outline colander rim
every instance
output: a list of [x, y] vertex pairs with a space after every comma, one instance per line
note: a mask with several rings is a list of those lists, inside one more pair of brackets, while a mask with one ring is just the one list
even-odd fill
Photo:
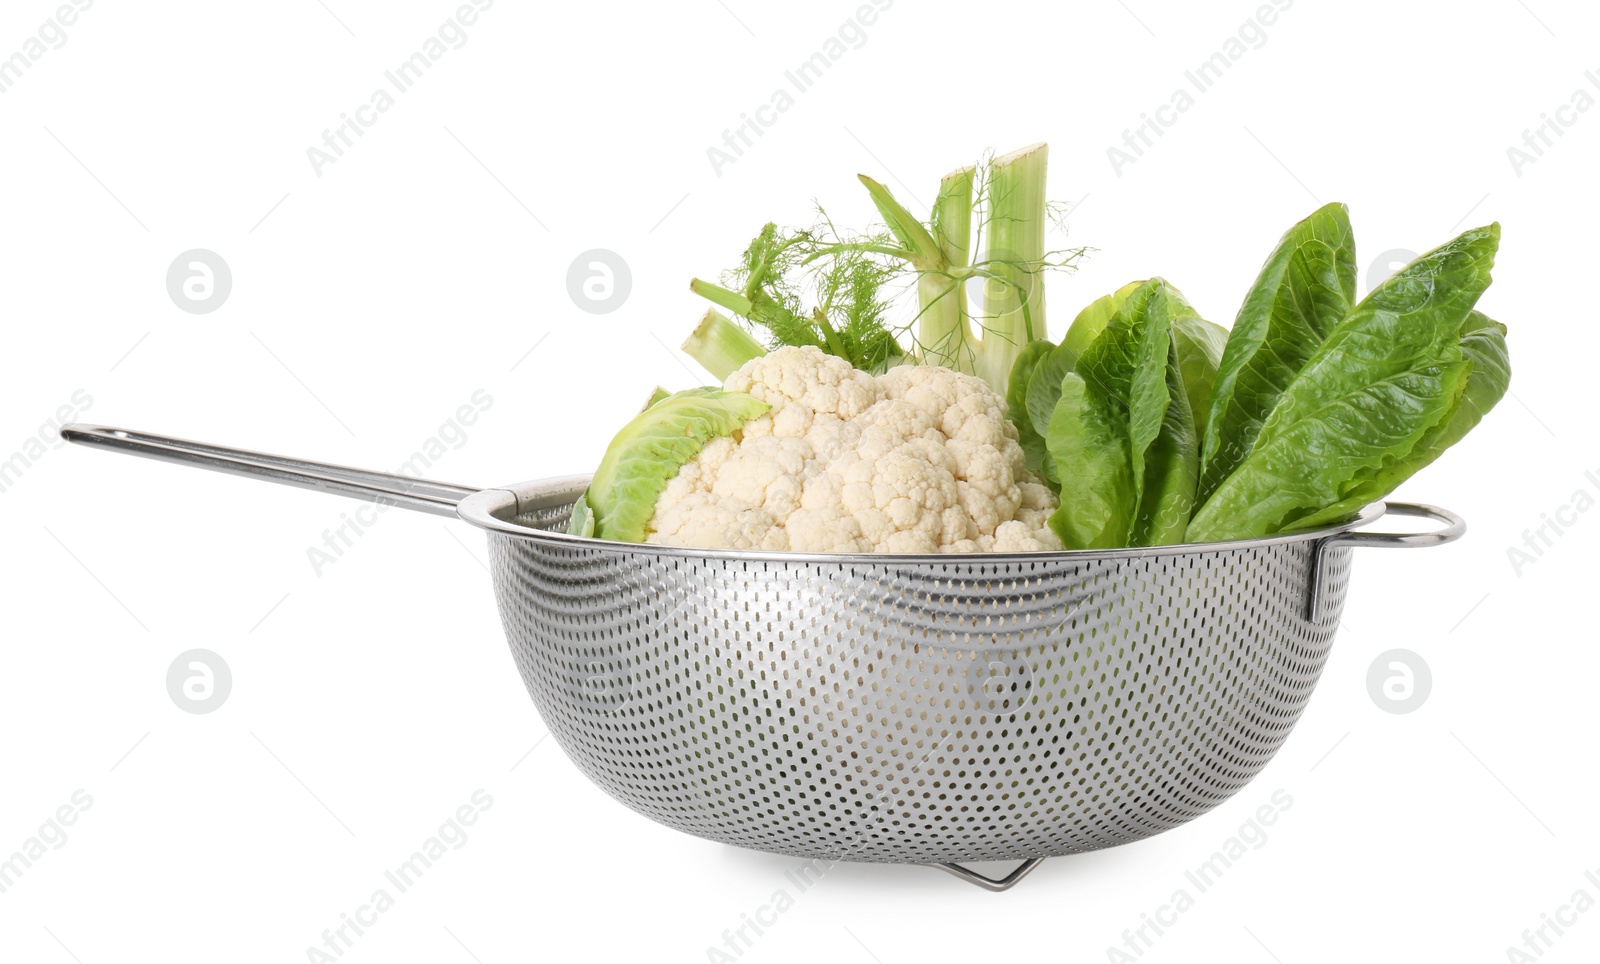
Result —
[[556, 547], [625, 555], [637, 554], [770, 564], [791, 563], [844, 565], [947, 566], [957, 565], [993, 567], [1010, 565], [1062, 563], [1077, 564], [1092, 560], [1220, 553], [1319, 540], [1369, 525], [1385, 515], [1384, 501], [1370, 503], [1346, 521], [1306, 531], [1249, 539], [1134, 548], [1060, 550], [1036, 552], [915, 554], [845, 553], [809, 553], [763, 550], [711, 549], [604, 540], [539, 529], [513, 520], [520, 516], [570, 506], [588, 485], [590, 475], [577, 475], [534, 480], [476, 492], [457, 505], [457, 514], [462, 520], [491, 533], [540, 542]]

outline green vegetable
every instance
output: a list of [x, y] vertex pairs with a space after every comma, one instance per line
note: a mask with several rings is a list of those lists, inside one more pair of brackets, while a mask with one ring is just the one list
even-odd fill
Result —
[[1024, 452], [1027, 470], [1044, 474], [1048, 480], [1053, 480], [1055, 472], [1053, 461], [1049, 459], [1043, 435], [1035, 427], [1035, 422], [1028, 416], [1026, 392], [1032, 372], [1038, 365], [1056, 346], [1045, 339], [1028, 343], [1015, 362], [1008, 383], [1006, 397], [1008, 413], [1019, 434], [1019, 442]]
[[[1061, 343], [1025, 374], [1028, 380], [1023, 386], [1008, 385], [1008, 394], [1021, 394], [1026, 403], [1022, 413], [1031, 423], [1031, 427], [1041, 436], [1043, 427], [1048, 425], [1061, 391], [1062, 380], [1075, 366], [1079, 357], [1101, 333], [1131, 293], [1145, 282], [1133, 282], [1091, 303], [1076, 316]], [[1059, 485], [1053, 460], [1045, 460], [1043, 473], [1052, 486]]]
[[1101, 392], [1093, 392], [1084, 377], [1071, 371], [1064, 377], [1057, 405], [1045, 432], [1048, 451], [1060, 471], [1068, 473], [1061, 506], [1048, 522], [1067, 549], [1126, 546], [1131, 536], [1131, 521], [1137, 511], [1137, 495], [1129, 456], [1126, 415]]
[[[887, 303], [880, 297], [881, 289], [899, 270], [891, 261], [874, 252], [844, 246], [821, 211], [822, 221], [814, 230], [783, 234], [770, 222], [745, 250], [740, 267], [727, 279], [737, 290], [692, 278], [690, 290], [766, 330], [774, 346], [813, 346], [844, 358], [862, 370], [879, 371], [904, 353], [884, 319]], [[808, 274], [819, 302], [810, 310], [803, 308], [803, 281]], [[810, 267], [826, 250], [833, 255], [815, 268]]]
[[1068, 349], [1074, 357], [1080, 356], [1099, 335], [1129, 296], [1146, 282], [1141, 280], [1129, 283], [1109, 294], [1102, 296], [1081, 310], [1069, 327], [1061, 343], [1062, 347]]
[[[909, 361], [940, 364], [980, 376], [1004, 396], [1027, 466], [1059, 492], [1060, 506], [1050, 523], [1069, 548], [1106, 548], [1249, 538], [1336, 522], [1385, 495], [1468, 433], [1507, 391], [1510, 373], [1504, 328], [1473, 309], [1489, 280], [1499, 236], [1498, 225], [1472, 230], [1417, 260], [1355, 304], [1355, 245], [1346, 207], [1327, 204], [1283, 234], [1249, 289], [1230, 332], [1204, 319], [1176, 288], [1160, 278], [1128, 284], [1083, 308], [1058, 344], [1047, 340], [1043, 273], [1072, 266], [1085, 249], [1047, 250], [1046, 147], [1035, 145], [985, 164], [957, 169], [943, 178], [926, 221], [909, 211], [879, 180], [859, 176], [883, 223], [861, 231], [839, 229], [820, 208], [815, 226], [801, 230], [766, 225], [721, 285], [695, 279], [690, 288], [738, 319], [711, 310], [684, 348], [721, 379], [764, 349], [737, 324], [762, 333], [771, 346], [814, 346], [872, 372]], [[917, 311], [908, 323], [892, 322], [896, 291], [916, 291]], [[591, 491], [596, 526], [604, 536], [608, 510]]]
[[683, 344], [682, 350], [697, 361], [720, 383], [745, 363], [766, 353], [765, 349], [746, 331], [714, 308], [709, 308], [700, 324]]
[[1507, 331], [1505, 326], [1474, 309], [1460, 328], [1460, 344], [1463, 356], [1472, 365], [1462, 398], [1447, 420], [1434, 432], [1424, 438], [1409, 456], [1407, 466], [1413, 472], [1429, 464], [1468, 433], [1503, 397], [1509, 388], [1510, 372], [1509, 353], [1505, 338]]
[[619, 431], [607, 449], [579, 507], [575, 506], [569, 533], [619, 541], [643, 542], [658, 497], [679, 470], [699, 453], [708, 441], [737, 432], [745, 422], [766, 412], [770, 406], [746, 394], [706, 388], [697, 388], [678, 392], [648, 407]]
[[1166, 369], [1166, 393], [1170, 401], [1164, 413], [1161, 429], [1149, 447], [1138, 512], [1131, 540], [1133, 546], [1151, 546], [1183, 543], [1194, 506], [1199, 472], [1199, 440], [1175, 342]]
[[1196, 430], [1200, 437], [1204, 438], [1220, 362], [1229, 331], [1194, 314], [1184, 314], [1174, 319], [1173, 330], [1178, 362]]
[[1271, 253], [1245, 299], [1226, 341], [1207, 418], [1198, 420], [1205, 426], [1199, 494], [1203, 502], [1244, 459], [1285, 388], [1350, 310], [1355, 292], [1354, 241], [1345, 205], [1329, 203], [1290, 229]]
[[596, 528], [593, 514], [589, 506], [587, 493], [581, 495], [573, 507], [567, 533], [588, 538], [594, 538]]
[[[765, 333], [773, 346], [815, 346], [864, 370], [878, 371], [911, 357], [918, 362], [942, 365], [982, 377], [1002, 395], [1007, 393], [1011, 372], [1027, 344], [1045, 337], [1043, 273], [1072, 267], [1085, 249], [1047, 250], [1046, 229], [1053, 213], [1045, 197], [1047, 148], [1040, 143], [976, 167], [962, 167], [944, 177], [926, 223], [900, 203], [883, 183], [864, 175], [858, 176], [884, 223], [863, 231], [840, 230], [819, 208], [819, 222], [809, 229], [781, 231], [770, 222], [749, 245], [739, 266], [718, 285], [696, 278], [690, 289]], [[917, 291], [917, 313], [911, 323], [897, 326], [887, 320], [898, 289]], [[968, 281], [982, 282], [977, 306], [969, 304]]]
[[[1051, 351], [1042, 357], [1027, 374], [1028, 378], [1023, 395], [1025, 406], [1023, 412], [1036, 428], [1047, 425], [1054, 411], [1065, 375], [1073, 371], [1078, 362], [1079, 353], [1064, 344], [1051, 347]], [[1008, 386], [1008, 394], [1013, 390]]]
[[[1014, 418], [1024, 439], [1049, 424], [1061, 394], [1064, 376], [1078, 366], [1079, 358], [1100, 336], [1119, 310], [1146, 282], [1134, 282], [1096, 300], [1079, 313], [1061, 342], [1028, 368], [1015, 370], [1007, 396], [1023, 396], [1026, 404]], [[1161, 304], [1170, 321], [1178, 369], [1173, 388], [1183, 391], [1189, 414], [1183, 424], [1194, 427], [1195, 413], [1206, 411], [1226, 331], [1200, 318], [1178, 289], [1163, 282]], [[1046, 457], [1039, 470], [1046, 482], [1059, 491], [1058, 461]], [[1181, 538], [1182, 528], [1174, 521], [1162, 527], [1161, 539]], [[1027, 378], [1026, 384], [1018, 384], [1018, 378]]]
[[1508, 389], [1510, 374], [1509, 357], [1505, 339], [1506, 327], [1473, 310], [1462, 325], [1460, 343], [1464, 359], [1471, 364], [1464, 391], [1452, 412], [1425, 435], [1404, 458], [1385, 463], [1380, 469], [1362, 472], [1346, 487], [1341, 501], [1299, 520], [1294, 528], [1311, 528], [1339, 521], [1393, 491], [1404, 480], [1439, 457], [1448, 448], [1464, 437], [1503, 396]]
[[[973, 362], [970, 370], [1003, 393], [1015, 357], [1029, 342], [1046, 337], [1045, 292], [1040, 266], [1047, 263], [1046, 237], [1047, 217], [1046, 176], [1048, 150], [1045, 144], [1037, 144], [994, 160], [988, 167], [981, 237], [984, 248], [973, 266], [983, 283], [977, 336], [972, 339]], [[956, 243], [967, 248], [967, 238], [959, 237]], [[931, 342], [930, 332], [924, 332], [923, 343]]]
[[769, 222], [744, 250], [739, 267], [724, 278], [734, 289], [695, 278], [690, 281], [691, 291], [765, 329], [778, 344], [821, 346], [822, 341], [800, 303], [800, 295], [787, 276], [804, 256], [799, 249], [803, 237], [780, 237], [777, 225]]
[[[1189, 524], [1188, 538], [1196, 542], [1249, 538], [1283, 531], [1342, 508], [1353, 494], [1364, 501], [1384, 495], [1437, 453], [1428, 450], [1449, 438], [1475, 362], [1463, 349], [1463, 327], [1477, 299], [1487, 287], [1500, 233], [1498, 223], [1467, 232], [1420, 258], [1375, 289], [1336, 326], [1283, 391], [1237, 468], [1216, 487]], [[1493, 344], [1489, 328], [1478, 327], [1474, 349]], [[1472, 404], [1480, 404], [1495, 392], [1481, 389]]]
[[1067, 548], [1110, 548], [1181, 541], [1192, 510], [1198, 466], [1198, 442], [1173, 336], [1173, 313], [1188, 308], [1179, 293], [1159, 277], [1141, 284], [1123, 303], [1064, 379], [1044, 437], [1062, 483], [1060, 507], [1050, 523]]

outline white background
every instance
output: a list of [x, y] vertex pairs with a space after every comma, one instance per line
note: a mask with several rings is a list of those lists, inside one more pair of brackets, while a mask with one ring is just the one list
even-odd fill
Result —
[[[339, 160], [316, 174], [306, 153], [455, 11], [453, 1], [302, 0], [257, 6], [186, 2], [93, 5], [0, 99], [0, 262], [5, 294], [0, 459], [21, 448], [82, 388], [89, 420], [388, 470], [404, 461], [481, 388], [494, 403], [431, 474], [480, 486], [587, 470], [653, 384], [687, 388], [705, 377], [673, 349], [702, 311], [685, 282], [724, 269], [763, 221], [806, 222], [813, 196], [848, 223], [869, 215], [855, 172], [877, 174], [914, 207], [931, 199], [939, 174], [984, 152], [1050, 141], [1052, 195], [1072, 203], [1071, 241], [1098, 249], [1077, 274], [1050, 282], [1055, 335], [1077, 307], [1126, 281], [1161, 272], [1224, 324], [1280, 232], [1325, 200], [1350, 204], [1365, 269], [1380, 251], [1430, 248], [1463, 227], [1499, 219], [1505, 240], [1485, 309], [1511, 326], [1515, 397], [1400, 495], [1456, 508], [1472, 523], [1467, 540], [1435, 551], [1360, 553], [1342, 635], [1311, 707], [1277, 760], [1229, 804], [1185, 827], [1128, 848], [1050, 861], [1010, 894], [990, 895], [927, 868], [840, 865], [743, 953], [746, 961], [1102, 960], [1278, 789], [1295, 801], [1267, 837], [1145, 951], [1148, 962], [1497, 961], [1581, 889], [1600, 899], [1600, 836], [1592, 822], [1597, 512], [1564, 512], [1594, 469], [1596, 110], [1581, 114], [1542, 158], [1515, 171], [1506, 150], [1589, 81], [1600, 13], [1556, 0], [1415, 3], [1298, 1], [1140, 160], [1115, 172], [1106, 152], [1252, 16], [1256, 2], [899, 2], [739, 159], [716, 174], [706, 154], [853, 14], [856, 0], [776, 7], [749, 1], [495, 6]], [[299, 961], [480, 787], [494, 799], [468, 837], [343, 954], [348, 961], [708, 960], [708, 948], [774, 896], [797, 861], [718, 846], [661, 828], [615, 804], [566, 761], [527, 698], [501, 638], [478, 536], [467, 525], [394, 510], [318, 575], [306, 555], [357, 503], [55, 444], [0, 496], [5, 625], [0, 671], [0, 858], [22, 844], [81, 788], [94, 803], [0, 899], [0, 958], [19, 961]], [[169, 263], [192, 247], [218, 252], [234, 273], [230, 299], [210, 315], [180, 312], [164, 288]], [[207, 716], [181, 712], [164, 684], [173, 657], [196, 646], [221, 653], [233, 671], [231, 697]], [[1432, 697], [1411, 715], [1384, 713], [1367, 694], [1368, 665], [1395, 646], [1417, 651], [1433, 669]], [[589, 248], [615, 250], [631, 268], [632, 294], [611, 314], [582, 312], [567, 294], [567, 266]], [[56, 5], [14, 0], [0, 10], [0, 57], [21, 49]], [[1600, 951], [1600, 911], [1588, 911], [1544, 952], [1544, 961], [1592, 961]], [[1559, 510], [1574, 523], [1537, 562], [1514, 570], [1507, 549]]]

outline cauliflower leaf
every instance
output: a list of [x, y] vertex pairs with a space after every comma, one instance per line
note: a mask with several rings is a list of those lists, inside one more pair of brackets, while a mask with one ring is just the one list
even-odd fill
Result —
[[683, 466], [696, 456], [709, 441], [736, 433], [746, 422], [767, 412], [770, 406], [747, 394], [708, 388], [697, 388], [674, 393], [648, 407], [618, 432], [607, 449], [581, 502], [587, 511], [575, 509], [570, 533], [617, 541], [643, 542], [660, 493]]

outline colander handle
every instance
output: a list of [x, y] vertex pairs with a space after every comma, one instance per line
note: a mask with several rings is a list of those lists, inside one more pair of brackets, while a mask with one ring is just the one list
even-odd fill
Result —
[[1465, 519], [1453, 512], [1439, 507], [1419, 503], [1385, 502], [1385, 516], [1394, 515], [1426, 518], [1444, 524], [1443, 528], [1428, 532], [1400, 534], [1349, 531], [1336, 534], [1325, 539], [1322, 544], [1324, 548], [1343, 546], [1365, 546], [1385, 548], [1419, 548], [1441, 545], [1459, 539], [1466, 531]]
[[64, 426], [59, 433], [68, 442], [100, 447], [113, 451], [324, 492], [446, 516], [454, 516], [457, 503], [479, 490], [462, 486], [332, 464], [292, 458], [111, 427], [76, 423]]
[[1441, 545], [1458, 540], [1466, 531], [1465, 519], [1452, 511], [1427, 504], [1399, 502], [1385, 502], [1385, 515], [1409, 516], [1430, 519], [1443, 524], [1443, 528], [1421, 533], [1377, 533], [1351, 530], [1334, 534], [1321, 540], [1314, 551], [1306, 615], [1307, 621], [1315, 621], [1324, 589], [1325, 575], [1325, 554], [1335, 547], [1422, 548]]

